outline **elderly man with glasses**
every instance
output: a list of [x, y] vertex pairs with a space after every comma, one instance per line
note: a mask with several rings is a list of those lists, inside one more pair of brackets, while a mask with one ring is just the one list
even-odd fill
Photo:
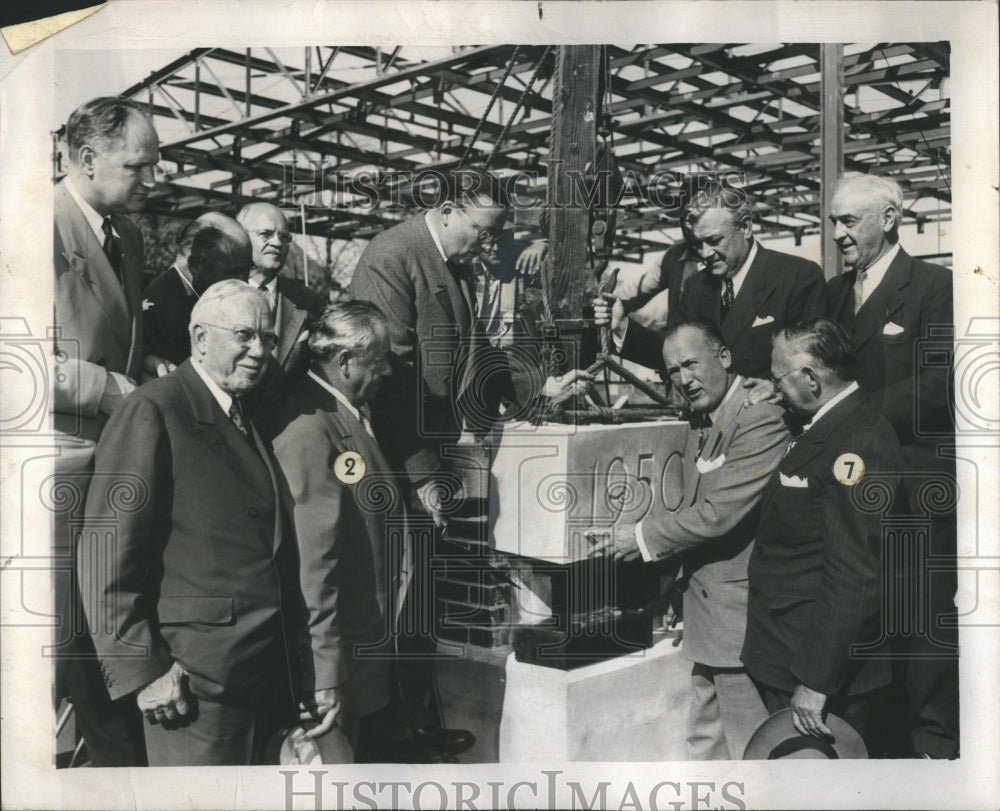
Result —
[[97, 446], [95, 475], [87, 503], [87, 521], [79, 543], [78, 570], [91, 632], [111, 699], [130, 698], [146, 716], [145, 741], [150, 765], [250, 765], [262, 762], [268, 737], [293, 714], [298, 677], [289, 651], [302, 630], [293, 526], [275, 459], [243, 407], [243, 397], [260, 383], [268, 354], [276, 344], [271, 312], [264, 294], [242, 281], [228, 279], [210, 287], [194, 305], [190, 326], [192, 356], [173, 372], [136, 390], [113, 414]]

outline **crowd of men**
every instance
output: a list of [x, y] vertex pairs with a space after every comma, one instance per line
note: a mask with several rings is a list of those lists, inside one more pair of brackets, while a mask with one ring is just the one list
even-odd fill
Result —
[[[372, 239], [354, 271], [349, 299], [326, 307], [319, 294], [282, 273], [292, 238], [280, 208], [253, 201], [232, 217], [208, 212], [182, 229], [174, 262], [141, 291], [143, 240], [128, 214], [141, 211], [152, 187], [159, 141], [143, 107], [118, 98], [98, 98], [78, 107], [67, 123], [68, 172], [55, 189], [55, 359], [53, 410], [58, 439], [57, 480], [75, 489], [83, 526], [70, 508], [55, 514], [54, 547], [72, 566], [56, 578], [57, 600], [66, 623], [57, 664], [56, 699], [69, 698], [93, 765], [247, 765], [274, 761], [273, 742], [298, 722], [317, 743], [339, 729], [358, 761], [448, 762], [475, 743], [469, 732], [445, 727], [434, 682], [429, 561], [434, 536], [459, 494], [448, 449], [543, 396], [556, 400], [582, 395], [592, 377], [579, 369], [549, 378], [539, 369], [514, 374], [494, 339], [497, 301], [474, 268], [491, 268], [509, 211], [499, 179], [478, 168], [452, 174], [439, 203]], [[951, 273], [908, 256], [897, 242], [903, 195], [892, 181], [854, 174], [840, 182], [829, 214], [849, 272], [826, 282], [816, 264], [767, 249], [753, 237], [752, 202], [740, 189], [712, 181], [687, 201], [676, 271], [660, 274], [671, 300], [665, 332], [642, 327], [616, 299], [595, 301], [595, 321], [608, 326], [621, 355], [657, 369], [692, 411], [681, 507], [615, 530], [610, 553], [652, 561], [678, 555], [684, 567], [684, 655], [693, 662], [688, 747], [692, 759], [739, 758], [757, 723], [787, 706], [804, 736], [827, 737], [826, 713], [842, 716], [864, 736], [872, 754], [958, 756], [957, 658], [948, 638], [881, 639], [883, 598], [894, 583], [923, 574], [886, 567], [881, 515], [857, 493], [876, 480], [909, 504], [929, 477], [954, 475], [952, 462], [937, 450], [952, 435], [948, 365], [919, 369], [914, 348], [930, 329], [951, 324]], [[954, 510], [934, 514], [929, 554], [955, 557]], [[916, 611], [953, 611], [954, 574], [936, 578]], [[545, 247], [535, 245], [522, 262], [537, 267]]]

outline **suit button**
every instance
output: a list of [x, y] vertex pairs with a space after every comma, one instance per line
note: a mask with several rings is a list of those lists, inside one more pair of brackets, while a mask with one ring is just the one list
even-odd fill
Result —
[[707, 590], [703, 589], [702, 588], [702, 592], [701, 592], [703, 597], [706, 598], [708, 597]]
[[256, 508], [250, 506], [247, 511], [248, 516], [252, 518], [257, 518], [259, 514]]

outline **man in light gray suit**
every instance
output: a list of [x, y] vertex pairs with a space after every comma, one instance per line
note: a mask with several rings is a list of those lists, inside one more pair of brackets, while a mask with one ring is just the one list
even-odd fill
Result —
[[758, 519], [758, 505], [767, 480], [780, 461], [791, 439], [779, 406], [766, 402], [750, 404], [744, 398], [743, 379], [732, 370], [732, 355], [715, 325], [707, 320], [689, 320], [670, 327], [665, 336], [663, 355], [669, 379], [694, 411], [684, 454], [683, 500], [676, 512], [654, 511], [637, 524], [616, 527], [612, 538], [615, 558], [654, 561], [682, 555], [685, 587], [683, 656], [693, 662], [691, 702], [688, 721], [688, 752], [691, 760], [740, 759], [754, 728], [768, 716], [763, 703], [739, 658], [745, 632], [748, 590], [747, 569]]

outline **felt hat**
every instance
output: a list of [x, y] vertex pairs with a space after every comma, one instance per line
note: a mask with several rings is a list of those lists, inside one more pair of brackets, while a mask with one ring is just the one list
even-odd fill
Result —
[[800, 759], [867, 759], [868, 753], [862, 738], [846, 721], [832, 714], [827, 715], [825, 722], [833, 734], [833, 740], [827, 741], [808, 735], [803, 735], [794, 728], [792, 709], [786, 708], [777, 712], [761, 723], [752, 735], [743, 755], [743, 760]]

